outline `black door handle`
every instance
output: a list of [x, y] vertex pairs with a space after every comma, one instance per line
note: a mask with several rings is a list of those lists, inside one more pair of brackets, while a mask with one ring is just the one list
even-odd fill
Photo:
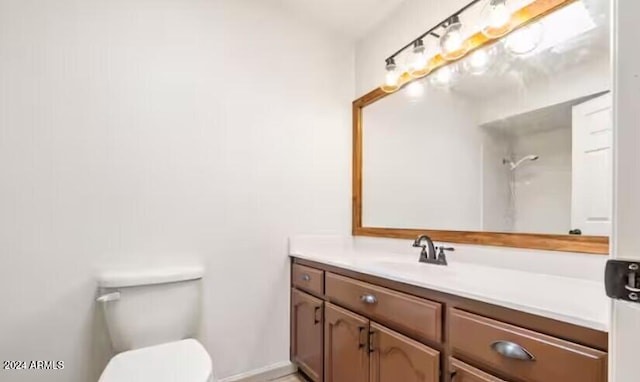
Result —
[[314, 324], [318, 324], [322, 321], [318, 318], [318, 313], [322, 307], [318, 306], [314, 308]]

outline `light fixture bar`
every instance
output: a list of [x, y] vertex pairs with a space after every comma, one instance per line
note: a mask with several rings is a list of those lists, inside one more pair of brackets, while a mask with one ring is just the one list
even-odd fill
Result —
[[387, 58], [390, 59], [394, 59], [400, 54], [407, 49], [413, 46], [416, 41], [421, 40], [431, 35], [437, 38], [441, 37], [435, 33], [437, 30], [450, 21], [452, 17], [456, 17], [463, 13], [481, 0], [473, 0], [462, 8], [453, 14], [449, 16], [443, 20], [435, 26], [413, 40], [400, 49]]
[[[429, 60], [427, 66], [424, 70], [420, 70], [417, 75], [412, 74], [411, 70], [400, 73], [396, 72], [389, 74], [389, 68], [387, 68], [388, 79], [393, 79], [393, 83], [390, 85], [385, 84], [380, 87], [381, 91], [388, 94], [393, 93], [408, 84], [451, 63], [484, 46], [494, 43], [499, 37], [494, 38], [486, 36], [485, 32], [481, 30], [464, 39], [463, 46], [464, 52], [458, 56], [456, 51], [454, 55], [450, 57], [445, 57], [442, 53], [438, 53]], [[526, 26], [538, 19], [580, 0], [533, 0], [532, 2], [511, 13], [510, 20], [510, 30], [507, 34]], [[392, 55], [386, 60], [394, 60], [397, 56], [413, 46], [419, 40], [433, 35], [435, 30], [444, 26], [446, 27], [451, 20], [481, 0], [475, 0], [463, 8], [454, 15], [449, 17], [437, 26], [431, 29]], [[399, 71], [398, 67], [394, 67], [394, 71]], [[445, 31], [445, 36], [449, 31]]]

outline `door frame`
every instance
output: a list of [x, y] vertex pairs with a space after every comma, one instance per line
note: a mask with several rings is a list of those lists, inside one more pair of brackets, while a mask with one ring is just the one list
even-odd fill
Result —
[[[611, 242], [611, 258], [640, 261], [640, 239], [636, 233], [640, 224], [640, 180], [637, 174], [640, 161], [640, 129], [637, 125], [640, 120], [640, 72], [640, 54], [636, 49], [640, 36], [640, 2], [631, 0], [611, 0], [612, 67], [614, 160], [613, 193], [613, 222]], [[611, 311], [609, 345], [609, 382], [637, 382], [637, 360], [634, 351], [640, 342], [640, 305], [621, 301], [611, 301]]]

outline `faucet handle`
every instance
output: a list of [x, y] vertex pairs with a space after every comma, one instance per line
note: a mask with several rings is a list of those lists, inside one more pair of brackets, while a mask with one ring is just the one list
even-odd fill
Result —
[[438, 247], [435, 248], [439, 249], [439, 253], [438, 251], [437, 259], [438, 263], [442, 264], [443, 265], [447, 265], [448, 263], [446, 257], [445, 251], [455, 251], [455, 248], [451, 247], [447, 247], [442, 246]]
[[450, 247], [438, 246], [434, 248], [438, 251], [438, 256], [445, 256], [445, 251], [451, 251], [451, 252], [455, 251], [455, 249], [454, 247]]

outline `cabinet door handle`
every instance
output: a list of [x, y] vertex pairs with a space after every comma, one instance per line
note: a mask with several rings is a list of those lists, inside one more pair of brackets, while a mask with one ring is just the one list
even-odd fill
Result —
[[450, 381], [453, 382], [454, 382], [455, 379], [457, 375], [457, 371], [452, 371], [450, 374]]
[[372, 305], [377, 303], [377, 299], [374, 295], [370, 294], [364, 294], [366, 295], [362, 295], [360, 298], [363, 303]]
[[319, 313], [321, 308], [320, 306], [316, 306], [314, 309], [314, 324], [318, 325], [321, 321], [322, 320], [318, 318], [318, 313]]
[[359, 349], [365, 348], [367, 339], [365, 338], [363, 338], [363, 333], [364, 334], [366, 338], [366, 327], [360, 326], [359, 329], [359, 336], [358, 341]]
[[369, 353], [371, 353], [375, 352], [374, 343], [374, 337], [375, 333], [374, 331], [370, 331], [369, 334]]
[[508, 341], [495, 341], [490, 345], [492, 349], [501, 355], [507, 358], [526, 361], [534, 361], [535, 359], [534, 355], [521, 346], [515, 343]]
[[311, 278], [309, 274], [302, 274], [301, 276], [301, 280], [307, 282], [311, 280]]

